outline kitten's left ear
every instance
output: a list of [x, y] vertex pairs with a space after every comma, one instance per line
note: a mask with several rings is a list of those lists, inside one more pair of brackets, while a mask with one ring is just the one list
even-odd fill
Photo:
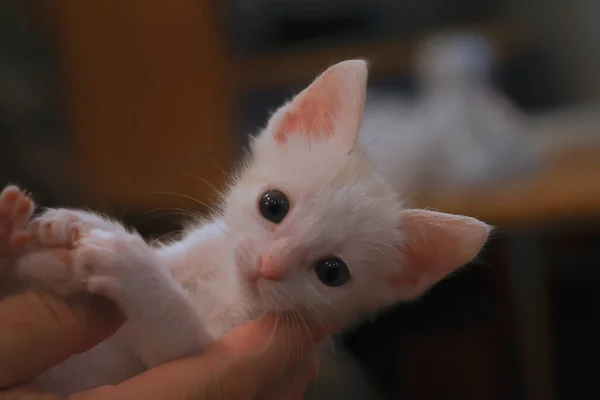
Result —
[[300, 137], [309, 141], [316, 139], [327, 140], [338, 140], [348, 147], [353, 145], [359, 132], [366, 95], [367, 75], [367, 63], [363, 60], [348, 60], [334, 65], [321, 74], [312, 84], [301, 92], [289, 103], [280, 108], [273, 116], [269, 122], [266, 133], [271, 134], [277, 143], [281, 145], [286, 143], [290, 137]]
[[448, 275], [475, 258], [487, 240], [491, 230], [490, 226], [476, 219], [469, 217], [422, 210], [406, 210], [401, 214], [400, 228], [404, 235], [404, 241], [401, 247], [403, 262], [401, 271], [389, 279], [390, 284], [400, 300], [409, 300], [417, 297]]

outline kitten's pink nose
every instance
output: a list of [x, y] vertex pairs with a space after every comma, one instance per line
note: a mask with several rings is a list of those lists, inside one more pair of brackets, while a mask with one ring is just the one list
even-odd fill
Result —
[[264, 255], [259, 256], [258, 261], [257, 278], [262, 278], [271, 281], [282, 281], [284, 278], [284, 269], [277, 259], [272, 253], [269, 253]]

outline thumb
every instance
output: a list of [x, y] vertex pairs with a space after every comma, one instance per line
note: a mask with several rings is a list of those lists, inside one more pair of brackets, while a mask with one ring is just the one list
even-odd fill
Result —
[[[234, 331], [214, 348], [214, 355], [207, 354], [221, 360], [223, 368], [211, 379], [211, 388], [220, 390], [217, 395], [209, 398], [228, 399], [232, 398], [253, 399], [258, 396], [272, 398], [276, 392], [283, 395], [275, 398], [289, 398], [292, 392], [303, 392], [309, 381], [308, 377], [316, 364], [315, 344], [325, 336], [325, 331], [318, 326], [304, 323], [293, 317], [288, 318], [284, 315], [281, 320], [271, 317], [247, 325], [242, 329]], [[228, 357], [222, 358], [225, 353]]]
[[44, 292], [28, 291], [0, 300], [0, 387], [8, 387], [25, 382], [73, 355], [87, 350], [116, 331], [120, 323], [120, 316], [117, 308], [104, 299], [91, 297], [69, 303]]
[[205, 349], [201, 356], [188, 358], [161, 365], [114, 387], [106, 387], [73, 396], [69, 400], [116, 399], [136, 399], [141, 398], [149, 400], [168, 399], [178, 400], [199, 399], [254, 399], [269, 392], [279, 380], [297, 368], [301, 369], [315, 362], [314, 345], [324, 337], [326, 332], [318, 327], [302, 323], [293, 318], [280, 319], [270, 316], [258, 321], [251, 321], [233, 330], [217, 342]]

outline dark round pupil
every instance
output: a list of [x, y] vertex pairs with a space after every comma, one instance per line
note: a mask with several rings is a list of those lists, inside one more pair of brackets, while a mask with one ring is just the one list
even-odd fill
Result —
[[289, 202], [285, 194], [280, 191], [272, 189], [264, 193], [259, 202], [259, 211], [264, 218], [276, 224], [280, 223], [286, 216], [289, 210]]
[[323, 284], [334, 287], [344, 285], [350, 278], [350, 273], [345, 263], [340, 258], [332, 258], [328, 259], [322, 260], [315, 264], [315, 270], [319, 279]]
[[325, 280], [329, 282], [333, 282], [336, 281], [339, 275], [339, 271], [335, 268], [327, 268], [325, 272]]

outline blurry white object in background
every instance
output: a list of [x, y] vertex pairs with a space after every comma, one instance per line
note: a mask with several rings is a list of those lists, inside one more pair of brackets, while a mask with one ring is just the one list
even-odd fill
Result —
[[400, 192], [403, 197], [408, 196], [413, 192], [414, 188], [420, 186], [423, 179], [423, 156], [427, 147], [430, 136], [422, 135], [417, 122], [414, 102], [397, 95], [374, 93], [369, 93], [365, 108], [362, 127], [359, 139], [377, 170]]
[[456, 191], [488, 185], [533, 170], [539, 160], [538, 153], [533, 145], [529, 126], [530, 120], [523, 115], [495, 90], [489, 82], [492, 59], [490, 46], [485, 38], [473, 34], [437, 36], [424, 43], [417, 56], [416, 67], [421, 94], [416, 102], [410, 102], [397, 96], [382, 96], [371, 92], [366, 108], [361, 139], [376, 166], [390, 182], [404, 194], [425, 189], [441, 189]]
[[491, 86], [489, 77], [492, 66], [492, 54], [489, 42], [484, 37], [464, 34], [434, 37], [424, 44], [417, 58], [417, 72], [422, 93], [416, 112], [417, 125], [422, 136], [429, 136], [426, 162], [425, 185], [457, 190], [496, 182], [530, 170], [536, 163], [537, 157], [532, 145], [526, 118], [506, 99]]

